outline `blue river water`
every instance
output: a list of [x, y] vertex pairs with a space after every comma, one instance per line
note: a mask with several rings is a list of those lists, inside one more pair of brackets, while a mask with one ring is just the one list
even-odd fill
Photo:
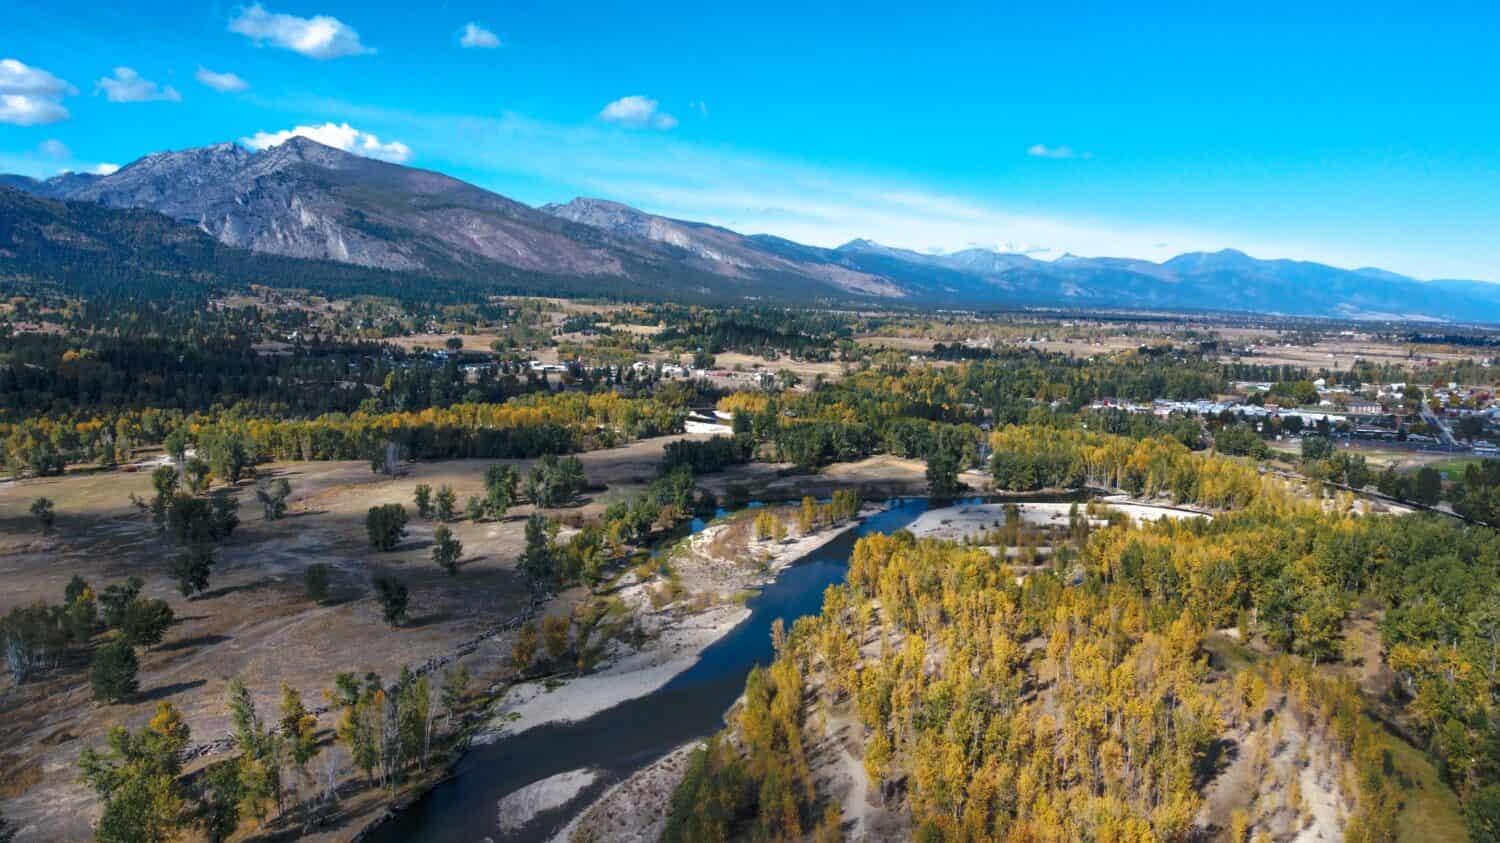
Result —
[[[787, 568], [748, 603], [750, 618], [706, 649], [697, 663], [651, 694], [618, 705], [580, 721], [542, 726], [472, 749], [458, 764], [455, 775], [437, 786], [409, 808], [372, 831], [367, 839], [378, 841], [422, 841], [426, 843], [547, 840], [609, 786], [629, 776], [685, 742], [710, 735], [722, 727], [724, 714], [743, 691], [746, 676], [755, 665], [768, 665], [773, 655], [770, 631], [777, 618], [789, 626], [800, 617], [820, 611], [826, 587], [843, 582], [854, 543], [865, 534], [896, 531], [912, 522], [929, 507], [926, 498], [893, 500], [887, 508]], [[497, 803], [503, 796], [534, 782], [564, 772], [586, 768], [598, 772], [598, 779], [569, 805], [541, 814], [519, 831], [503, 835], [497, 825]]]

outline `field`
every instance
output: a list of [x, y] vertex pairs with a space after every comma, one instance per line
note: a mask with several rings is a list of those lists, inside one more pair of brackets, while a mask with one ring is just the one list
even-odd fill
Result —
[[[388, 554], [369, 550], [363, 520], [369, 506], [391, 502], [410, 504], [415, 484], [452, 485], [460, 503], [481, 492], [486, 460], [411, 464], [397, 479], [374, 474], [364, 462], [287, 463], [262, 466], [263, 472], [290, 480], [294, 493], [285, 519], [264, 522], [248, 485], [239, 488], [241, 527], [219, 550], [210, 590], [190, 600], [179, 596], [163, 564], [170, 549], [129, 501], [130, 493], [146, 497], [151, 487], [147, 473], [95, 473], [0, 484], [0, 576], [6, 578], [0, 612], [39, 601], [58, 602], [69, 579], [76, 573], [97, 589], [135, 575], [145, 580], [144, 594], [169, 601], [178, 619], [160, 644], [141, 653], [140, 696], [129, 704], [105, 707], [92, 702], [83, 665], [51, 673], [48, 680], [15, 687], [7, 675], [0, 683], [7, 713], [0, 736], [7, 749], [0, 762], [8, 814], [17, 825], [47, 828], [57, 840], [86, 840], [97, 807], [92, 793], [75, 781], [74, 764], [82, 747], [99, 745], [111, 723], [137, 728], [148, 720], [157, 701], [169, 701], [185, 714], [197, 745], [226, 735], [225, 690], [231, 677], [245, 676], [263, 712], [275, 712], [282, 682], [299, 690], [310, 705], [320, 705], [337, 671], [395, 673], [452, 655], [463, 644], [484, 640], [469, 662], [481, 680], [491, 681], [505, 674], [506, 642], [486, 636], [525, 608], [529, 599], [514, 566], [523, 544], [524, 505], [497, 522], [451, 524], [464, 549], [459, 575], [450, 578], [429, 559], [433, 523], [414, 520], [402, 545]], [[549, 513], [565, 522], [599, 514], [608, 502], [654, 479], [661, 450], [671, 437], [581, 455], [592, 489], [580, 505]], [[386, 626], [368, 584], [378, 574], [396, 574], [411, 590], [410, 622], [396, 631]], [[316, 561], [332, 568], [332, 596], [324, 606], [303, 597], [303, 570]], [[39, 537], [26, 510], [37, 495], [56, 500], [59, 518], [54, 536]], [[319, 726], [332, 728], [329, 714]]]
[[1237, 361], [1268, 365], [1304, 366], [1313, 369], [1348, 369], [1357, 359], [1372, 363], [1419, 367], [1473, 359], [1476, 354], [1459, 349], [1427, 345], [1406, 345], [1367, 338], [1344, 338], [1325, 336], [1314, 342], [1299, 342], [1281, 335], [1244, 329], [1223, 328], [1215, 331], [1236, 346], [1254, 345], [1253, 354], [1222, 353], [1219, 359], [1223, 362]]

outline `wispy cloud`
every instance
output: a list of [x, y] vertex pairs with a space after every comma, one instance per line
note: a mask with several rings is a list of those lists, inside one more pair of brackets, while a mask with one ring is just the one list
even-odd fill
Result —
[[1056, 146], [1050, 146], [1043, 144], [1035, 144], [1027, 149], [1027, 156], [1052, 159], [1068, 159], [1079, 158], [1087, 160], [1093, 157], [1092, 151], [1077, 152], [1068, 145]]
[[77, 89], [67, 82], [40, 68], [28, 65], [13, 58], [0, 59], [0, 122], [24, 126], [49, 124], [67, 120], [70, 115], [61, 102], [64, 96], [78, 93]]
[[599, 114], [599, 118], [607, 122], [631, 128], [643, 128], [647, 127], [666, 130], [674, 127], [679, 123], [674, 116], [660, 109], [658, 101], [644, 96], [632, 95], [623, 97], [607, 104]]
[[164, 87], [142, 77], [130, 67], [116, 67], [112, 76], [99, 79], [96, 84], [96, 93], [102, 90], [110, 102], [121, 103], [131, 103], [161, 101], [181, 101], [181, 94], [170, 85]]
[[337, 124], [330, 122], [317, 126], [297, 126], [292, 129], [275, 132], [258, 132], [254, 135], [240, 139], [242, 144], [252, 149], [259, 150], [279, 145], [294, 137], [305, 137], [331, 147], [367, 157], [397, 163], [404, 163], [411, 158], [411, 148], [399, 141], [382, 142], [378, 136], [356, 129], [347, 123]]
[[57, 160], [69, 160], [72, 156], [71, 151], [67, 145], [56, 139], [48, 139], [38, 145], [38, 152], [45, 157]]
[[358, 32], [338, 19], [327, 15], [318, 15], [308, 18], [279, 13], [271, 13], [258, 3], [238, 12], [229, 22], [229, 30], [252, 39], [257, 45], [268, 44], [280, 48], [291, 50], [315, 59], [324, 60], [345, 56], [366, 54], [376, 52], [361, 43]]
[[43, 179], [67, 172], [89, 172], [102, 175], [114, 172], [120, 167], [111, 163], [95, 163], [77, 159], [68, 147], [55, 139], [43, 142], [33, 149], [17, 154], [0, 153], [0, 172], [13, 173]]
[[460, 37], [460, 46], [467, 48], [491, 49], [500, 47], [501, 43], [496, 34], [474, 22], [469, 22], [465, 26]]
[[222, 93], [230, 93], [246, 91], [250, 86], [248, 82], [233, 72], [216, 72], [199, 65], [195, 75], [196, 80], [207, 87]]

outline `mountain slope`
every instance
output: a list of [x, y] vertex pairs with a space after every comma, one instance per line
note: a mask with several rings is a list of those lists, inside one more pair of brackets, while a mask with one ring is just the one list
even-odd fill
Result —
[[599, 229], [622, 239], [660, 243], [682, 251], [688, 261], [704, 270], [732, 277], [745, 277], [758, 273], [810, 278], [852, 293], [900, 298], [907, 294], [900, 286], [878, 275], [843, 266], [812, 252], [799, 255], [768, 247], [754, 238], [708, 224], [676, 220], [646, 213], [626, 205], [599, 199], [576, 198], [569, 203], [544, 205], [541, 210], [560, 218]]
[[1138, 259], [1065, 256], [1051, 261], [982, 249], [930, 255], [859, 239], [835, 248], [810, 246], [764, 234], [746, 236], [718, 226], [654, 215], [619, 203], [585, 198], [537, 209], [435, 172], [363, 158], [300, 137], [256, 153], [231, 143], [146, 156], [110, 175], [68, 174], [45, 180], [0, 175], [0, 184], [46, 198], [75, 200], [113, 209], [152, 209], [210, 235], [217, 243], [259, 254], [329, 262], [495, 288], [705, 300], [768, 299], [802, 302], [880, 302], [949, 307], [1046, 307], [1265, 312], [1305, 316], [1500, 321], [1500, 285], [1460, 281], [1420, 281], [1375, 268], [1348, 270], [1305, 261], [1261, 260], [1233, 250], [1184, 254], [1161, 263]]
[[1481, 282], [1445, 281], [1424, 282], [1380, 270], [1347, 270], [1306, 261], [1256, 259], [1236, 250], [1183, 254], [1162, 263], [1136, 259], [1064, 256], [1048, 263], [1025, 256], [972, 250], [944, 255], [921, 254], [856, 240], [835, 250], [858, 266], [898, 279], [968, 293], [987, 303], [1075, 308], [1133, 308], [1162, 310], [1234, 311], [1310, 316], [1392, 319], [1435, 319], [1500, 322], [1500, 285]]
[[643, 236], [649, 232], [631, 230], [618, 237], [607, 227], [570, 220], [564, 215], [547, 213], [439, 173], [364, 158], [299, 137], [256, 153], [232, 143], [147, 155], [110, 175], [80, 179], [67, 175], [43, 181], [7, 176], [10, 185], [41, 196], [91, 202], [114, 208], [147, 208], [194, 225], [225, 244], [265, 254], [346, 263], [378, 269], [467, 277], [500, 268], [591, 281], [600, 291], [633, 290], [640, 285], [683, 287], [700, 294], [755, 295], [796, 290], [825, 296], [851, 292], [864, 295], [901, 296], [899, 287], [857, 273], [741, 255], [732, 232], [699, 225], [706, 245], [693, 249], [691, 238]]
[[301, 260], [258, 254], [224, 245], [198, 229], [152, 211], [137, 209], [114, 209], [91, 203], [50, 200], [0, 186], [0, 282], [56, 283], [90, 295], [155, 296], [198, 292], [208, 285], [244, 286], [253, 282], [273, 286], [311, 287], [330, 292], [418, 296], [458, 290], [457, 285], [411, 274], [376, 270], [333, 262]]
[[227, 245], [290, 257], [332, 260], [383, 269], [450, 273], [484, 260], [528, 270], [560, 273], [622, 275], [624, 257], [531, 208], [443, 175], [352, 155], [300, 137], [256, 153], [232, 143], [149, 155], [112, 174], [52, 195], [119, 208], [150, 208], [175, 219], [191, 222]]

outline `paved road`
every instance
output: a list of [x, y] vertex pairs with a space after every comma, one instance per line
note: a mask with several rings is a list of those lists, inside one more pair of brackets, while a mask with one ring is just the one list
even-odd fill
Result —
[[1421, 413], [1424, 421], [1431, 427], [1438, 432], [1439, 437], [1443, 444], [1452, 449], [1457, 449], [1461, 448], [1458, 442], [1442, 419], [1432, 412], [1430, 408], [1423, 405]]

